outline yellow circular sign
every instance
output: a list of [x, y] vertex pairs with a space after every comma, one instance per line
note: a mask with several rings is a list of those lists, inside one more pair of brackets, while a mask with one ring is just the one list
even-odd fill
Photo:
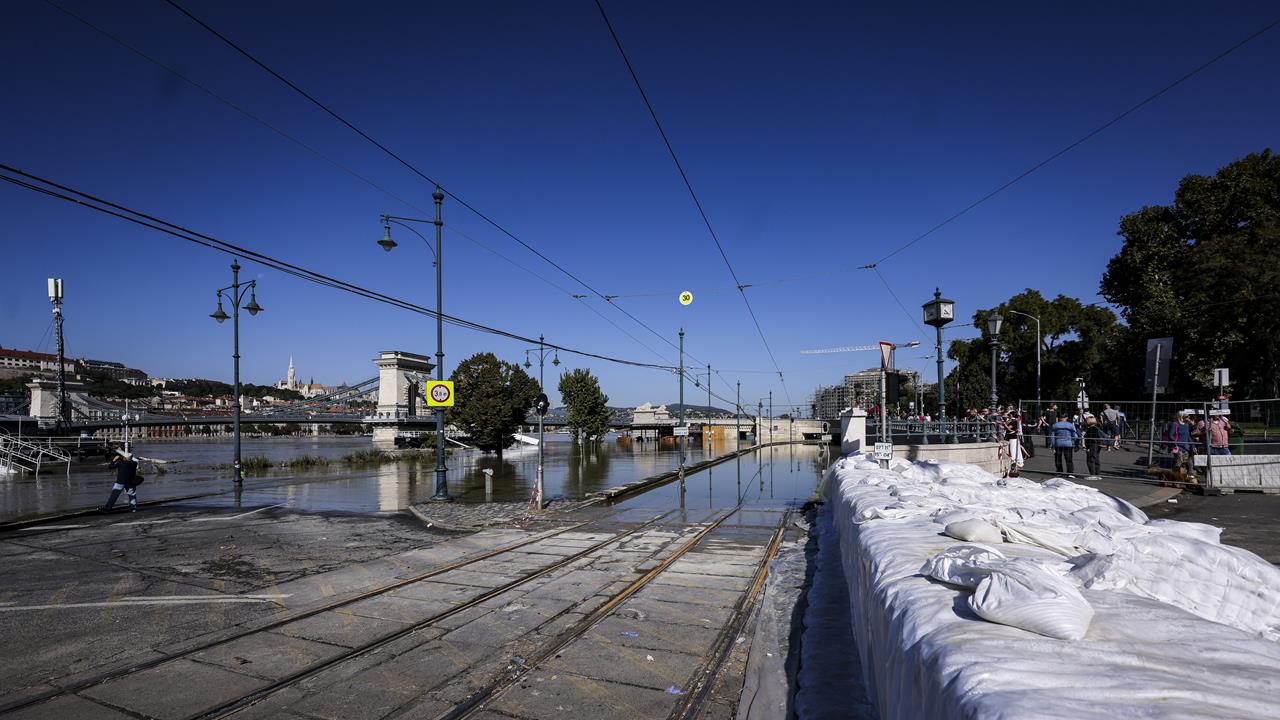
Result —
[[693, 300], [693, 294], [688, 291], [682, 291], [679, 296], [679, 302], [683, 305], [687, 306], [691, 304]]

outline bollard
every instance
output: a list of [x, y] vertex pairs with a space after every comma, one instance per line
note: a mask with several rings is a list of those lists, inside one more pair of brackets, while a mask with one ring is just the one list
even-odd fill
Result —
[[487, 502], [492, 501], [493, 489], [493, 478], [494, 470], [486, 468], [482, 470], [485, 476], [485, 493]]

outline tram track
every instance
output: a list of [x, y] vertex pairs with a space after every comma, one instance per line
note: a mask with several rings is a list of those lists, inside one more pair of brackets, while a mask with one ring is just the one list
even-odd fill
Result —
[[[80, 682], [0, 707], [0, 716], [67, 695], [73, 694], [210, 649], [328, 612], [340, 609], [453, 571], [460, 570], [484, 561], [582, 528], [590, 524], [608, 522], [615, 513], [545, 532], [460, 560], [335, 601], [189, 647], [176, 652], [167, 653], [86, 679]], [[383, 637], [325, 663], [323, 667], [315, 666], [270, 686], [272, 692], [338, 663], [361, 655], [506, 592], [571, 564], [590, 554], [657, 524], [677, 510], [673, 509], [658, 514], [635, 527], [624, 530], [524, 576], [478, 596], [454, 608], [432, 616], [388, 636]], [[222, 717], [228, 712], [219, 709], [220, 714], [211, 714], [211, 710], [193, 717]], [[242, 698], [232, 703], [238, 707], [248, 699]], [[262, 691], [252, 695], [256, 699]]]
[[[622, 603], [635, 595], [713, 533], [721, 524], [741, 510], [739, 506], [728, 511], [702, 529], [656, 566], [631, 582], [586, 617], [569, 628], [525, 659], [519, 666], [512, 667], [450, 710], [435, 716], [434, 720], [463, 720], [483, 711], [506, 691], [526, 678], [549, 659], [556, 657], [572, 643], [581, 639], [593, 628], [615, 612]], [[791, 513], [785, 511], [753, 575], [752, 583], [736, 604], [728, 622], [720, 630], [713, 645], [701, 659], [687, 686], [679, 691], [683, 699], [671, 713], [670, 718], [695, 718], [706, 697], [706, 692], [713, 683], [738, 634], [742, 629], [763, 586], [769, 563], [777, 553]]]

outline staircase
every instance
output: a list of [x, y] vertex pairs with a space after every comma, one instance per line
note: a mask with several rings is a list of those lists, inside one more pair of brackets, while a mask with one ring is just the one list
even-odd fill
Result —
[[71, 458], [69, 453], [49, 443], [32, 442], [0, 431], [0, 476], [10, 476], [26, 472], [38, 474], [42, 465], [50, 462], [65, 463], [66, 471], [69, 477]]

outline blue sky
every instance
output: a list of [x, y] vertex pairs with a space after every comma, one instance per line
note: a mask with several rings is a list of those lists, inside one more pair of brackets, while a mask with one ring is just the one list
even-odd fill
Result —
[[[773, 390], [776, 405], [804, 402], [815, 387], [877, 362], [875, 354], [800, 355], [807, 348], [920, 339], [919, 307], [939, 285], [965, 318], [1028, 287], [1095, 300], [1099, 276], [1118, 247], [1117, 219], [1145, 205], [1170, 202], [1178, 179], [1278, 143], [1280, 28], [1271, 31], [879, 267], [911, 317], [863, 264], [874, 261], [1275, 19], [1267, 3], [1075, 3], [1036, 8], [1008, 2], [975, 10], [939, 2], [895, 6], [841, 3], [605, 3], [605, 7], [748, 294], [785, 381], [785, 388], [592, 3], [310, 3], [185, 1], [184, 6], [595, 288], [665, 337], [661, 339], [599, 299], [573, 299], [586, 290], [449, 199], [445, 202], [445, 312], [569, 347], [647, 362], [674, 363], [676, 331], [685, 327], [690, 360], [724, 370], [715, 390], [728, 397], [739, 380], [745, 405]], [[403, 230], [391, 255], [378, 249], [379, 215], [429, 213], [431, 187], [159, 0], [57, 2], [324, 154], [332, 164], [228, 107], [39, 0], [5, 2], [0, 32], [5, 110], [0, 116], [0, 161], [295, 263], [432, 307], [436, 296], [430, 252]], [[0, 345], [51, 350], [45, 277], [65, 278], [68, 354], [123, 361], [159, 376], [230, 378], [230, 326], [212, 323], [216, 289], [230, 283], [229, 257], [5, 184], [0, 187], [4, 279], [0, 287]], [[281, 378], [291, 354], [302, 376], [329, 384], [369, 378], [379, 349], [435, 352], [434, 322], [243, 262], [266, 312], [242, 322], [242, 378], [263, 384]], [[674, 375], [562, 355], [563, 367], [589, 366], [616, 405], [675, 401]], [[446, 370], [475, 351], [523, 361], [525, 344], [446, 326]], [[899, 353], [899, 365], [925, 370], [924, 349]], [[334, 163], [362, 175], [420, 210], [360, 181]], [[681, 289], [696, 293], [689, 308], [676, 302]]]

